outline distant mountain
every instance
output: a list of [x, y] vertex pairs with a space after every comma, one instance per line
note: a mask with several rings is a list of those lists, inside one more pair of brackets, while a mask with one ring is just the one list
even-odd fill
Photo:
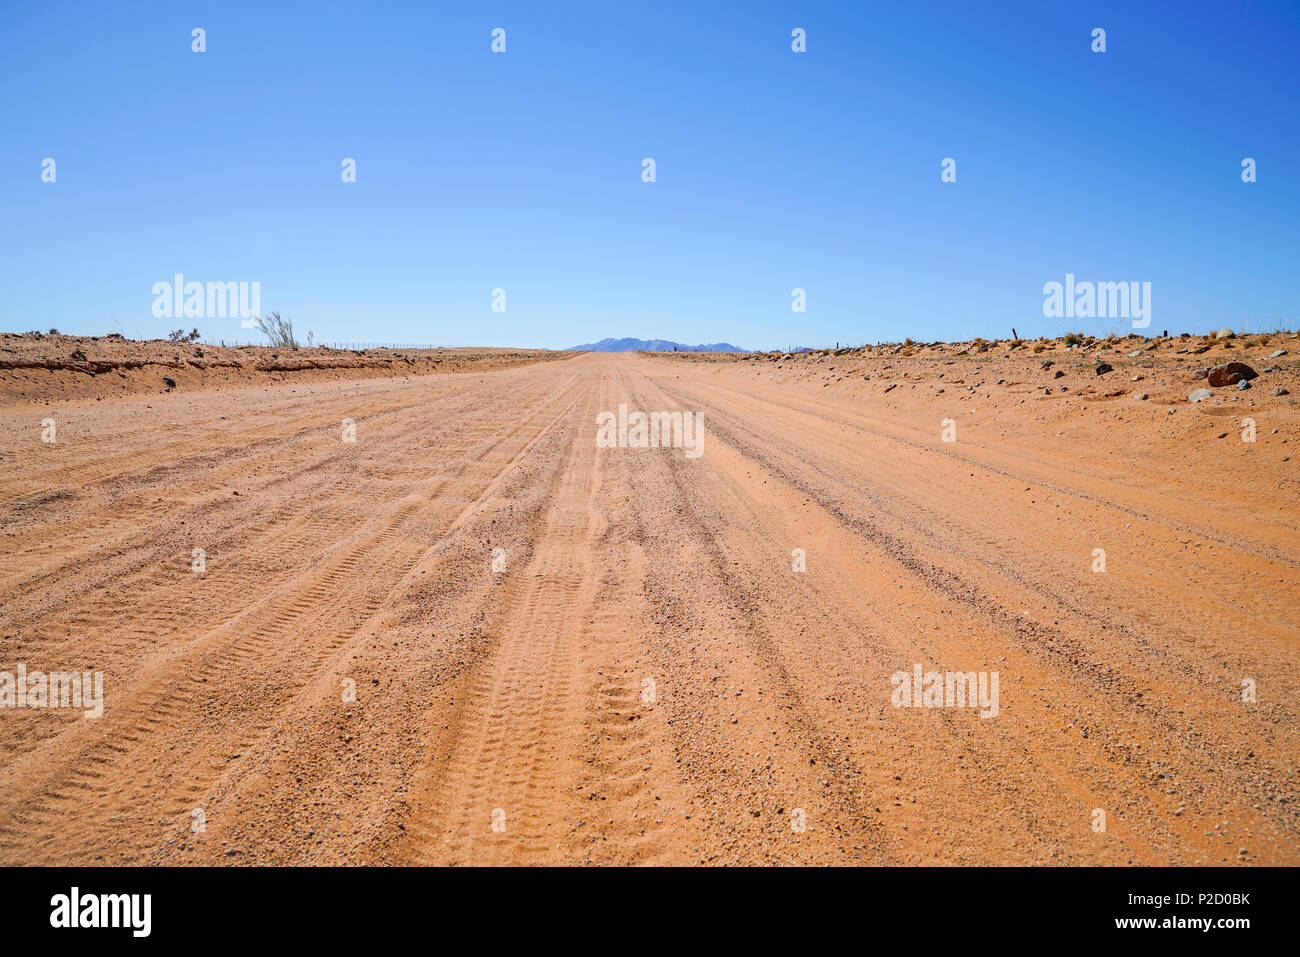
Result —
[[691, 346], [665, 340], [645, 340], [633, 338], [607, 338], [597, 342], [571, 347], [573, 351], [614, 352], [622, 352], [638, 350], [644, 351], [713, 352], [726, 352], [741, 353], [750, 351], [727, 343], [704, 344]]

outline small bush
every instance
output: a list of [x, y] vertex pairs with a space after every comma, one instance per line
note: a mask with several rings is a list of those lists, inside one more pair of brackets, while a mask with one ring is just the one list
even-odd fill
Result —
[[259, 330], [268, 338], [268, 346], [294, 349], [298, 349], [299, 345], [294, 334], [292, 319], [282, 318], [278, 312], [271, 312], [267, 318], [256, 318]]
[[197, 341], [200, 337], [199, 331], [195, 328], [188, 334], [182, 329], [175, 330], [167, 335], [170, 342], [177, 343], [191, 343]]

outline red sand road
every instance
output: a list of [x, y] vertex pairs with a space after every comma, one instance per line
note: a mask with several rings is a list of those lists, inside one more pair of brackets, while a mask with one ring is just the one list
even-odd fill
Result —
[[[39, 863], [996, 863], [1298, 863], [1296, 643], [1300, 635], [1296, 475], [1300, 410], [1272, 387], [1298, 385], [1291, 354], [1246, 393], [1219, 389], [1209, 403], [1185, 402], [1195, 378], [1175, 339], [1100, 376], [1073, 352], [918, 350], [778, 359], [627, 355], [521, 356], [452, 372], [204, 381], [97, 392], [0, 380], [0, 671], [103, 671], [104, 716], [90, 721], [74, 709], [0, 708], [0, 864]], [[596, 417], [625, 403], [630, 410], [699, 412], [704, 451], [598, 447]], [[895, 708], [891, 675], [922, 669], [999, 675], [996, 717], [969, 707]], [[1262, 369], [1277, 341], [1241, 355]], [[43, 419], [55, 419], [57, 440], [42, 442]]]

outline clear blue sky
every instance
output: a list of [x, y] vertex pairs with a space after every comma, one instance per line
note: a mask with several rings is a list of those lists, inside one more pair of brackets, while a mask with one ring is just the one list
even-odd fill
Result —
[[[731, 343], [751, 347], [935, 338], [1123, 330], [1127, 321], [1044, 319], [1042, 285], [1074, 272], [1081, 280], [1152, 282], [1153, 332], [1297, 326], [1300, 306], [1300, 3], [1118, 2], [655, 3], [12, 3], [0, 7], [0, 272], [4, 293], [0, 329], [153, 336], [196, 323], [207, 338], [250, 339], [236, 319], [155, 319], [151, 286], [179, 272], [196, 281], [260, 281], [263, 309], [278, 309], [320, 339], [562, 347], [611, 335]], [[807, 289], [807, 313], [791, 313], [791, 288]], [[507, 53], [490, 52], [492, 28], [507, 29]], [[1092, 28], [1107, 29], [1107, 53], [1090, 52]], [[357, 183], [340, 182], [342, 158], [357, 159]], [[957, 159], [957, 183], [940, 182], [942, 158]], [[206, 29], [207, 53], [191, 53], [191, 28]], [[1255, 157], [1259, 182], [1242, 183], [1240, 162]], [[657, 160], [657, 183], [641, 182], [641, 158]], [[790, 51], [792, 28], [807, 30], [807, 53]], [[490, 311], [492, 288], [507, 290], [507, 312]], [[56, 159], [57, 182], [41, 182], [43, 158]]]

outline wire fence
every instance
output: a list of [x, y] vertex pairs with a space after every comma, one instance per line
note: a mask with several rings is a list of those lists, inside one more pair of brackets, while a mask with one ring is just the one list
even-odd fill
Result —
[[[448, 349], [453, 347], [445, 345], [383, 342], [321, 342], [309, 344], [304, 341], [298, 341], [299, 348], [320, 348], [344, 351], [363, 351], [371, 349], [404, 350], [425, 350]], [[264, 340], [214, 339], [205, 337], [198, 340], [203, 344], [217, 347], [234, 348], [249, 346], [267, 347], [268, 343]]]
[[436, 344], [395, 343], [387, 342], [329, 342], [316, 344], [320, 347], [352, 351], [363, 351], [368, 349], [411, 350], [426, 350], [451, 348], [449, 346]]

